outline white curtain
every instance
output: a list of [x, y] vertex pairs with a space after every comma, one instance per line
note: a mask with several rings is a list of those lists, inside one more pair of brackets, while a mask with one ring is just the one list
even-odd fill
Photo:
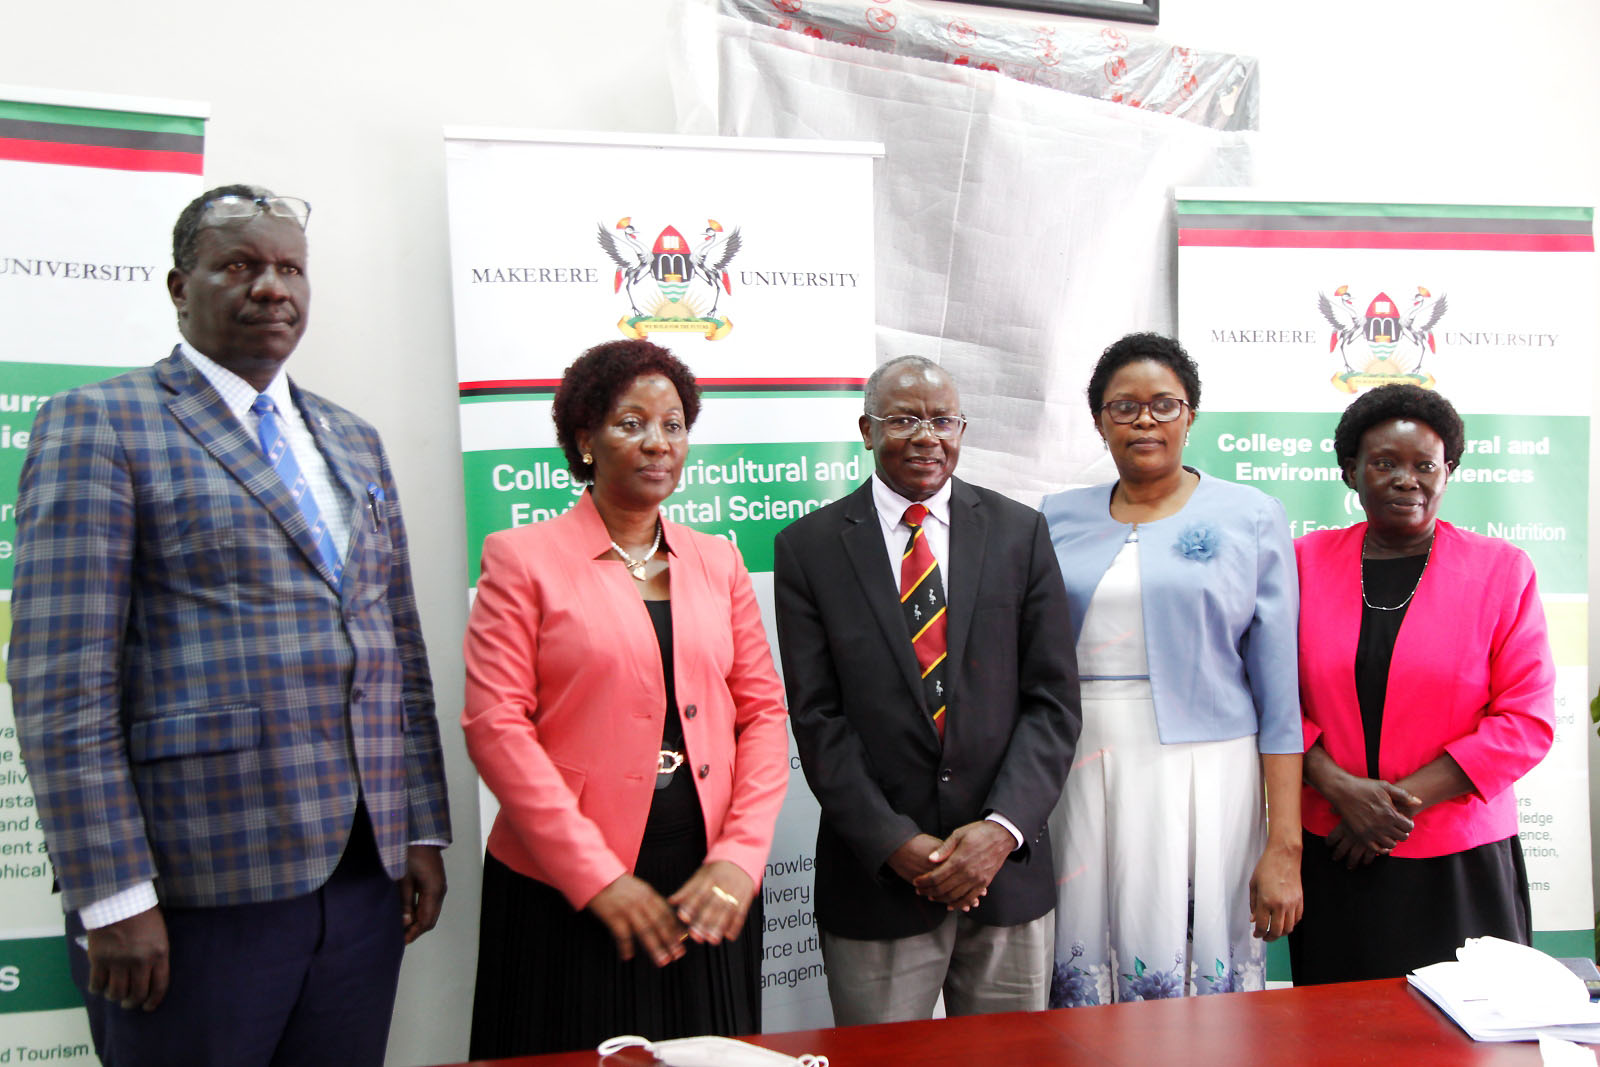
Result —
[[[877, 141], [887, 148], [875, 180], [878, 359], [917, 353], [937, 360], [956, 377], [971, 424], [960, 469], [962, 476], [1034, 504], [1042, 492], [1113, 476], [1091, 426], [1083, 392], [1092, 362], [1106, 345], [1128, 331], [1176, 329], [1176, 234], [1171, 193], [1176, 186], [1237, 186], [1250, 180], [1252, 134], [1217, 132], [1183, 120], [1012, 80], [992, 72], [831, 43], [718, 13], [711, 0], [685, 0], [674, 71], [680, 131], [731, 135]], [[803, 203], [805, 188], [773, 188], [770, 195]]]

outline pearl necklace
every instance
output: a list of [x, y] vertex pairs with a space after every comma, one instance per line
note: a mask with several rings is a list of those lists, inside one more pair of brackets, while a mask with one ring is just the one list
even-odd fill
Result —
[[614, 540], [610, 541], [611, 547], [621, 558], [632, 577], [636, 580], [642, 582], [647, 580], [646, 567], [655, 555], [660, 545], [663, 533], [661, 521], [658, 517], [655, 527], [655, 535], [654, 540], [647, 554], [641, 559], [635, 560]]
[[1370, 609], [1381, 611], [1397, 611], [1403, 609], [1415, 595], [1431, 558], [1431, 551], [1434, 539], [1430, 539], [1422, 570], [1410, 593], [1398, 605], [1390, 606], [1385, 606], [1372, 603], [1366, 594], [1364, 576], [1366, 556], [1365, 554], [1366, 538], [1364, 534], [1362, 545], [1362, 566], [1360, 574], [1362, 599], [1364, 606]]

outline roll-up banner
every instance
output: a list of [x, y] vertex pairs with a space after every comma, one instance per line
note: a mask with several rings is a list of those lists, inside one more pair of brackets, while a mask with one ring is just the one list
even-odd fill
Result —
[[[184, 102], [0, 86], [0, 317], [7, 341], [0, 363], [0, 640], [9, 644], [15, 496], [32, 422], [40, 403], [56, 392], [155, 361], [170, 351], [176, 332], [166, 287], [172, 225], [183, 206], [201, 191], [206, 106]], [[68, 976], [62, 913], [16, 734], [9, 686], [0, 686], [0, 1063], [95, 1062], [81, 1001]]]
[[[565, 368], [583, 351], [607, 340], [644, 337], [673, 351], [697, 375], [704, 397], [681, 482], [663, 508], [672, 520], [736, 542], [750, 571], [772, 641], [772, 538], [787, 523], [850, 492], [872, 471], [856, 430], [863, 382], [874, 364], [872, 175], [878, 144], [449, 129], [445, 146], [470, 582], [475, 585], [483, 538], [493, 531], [550, 518], [573, 506], [584, 488], [570, 477], [550, 417], [552, 394]], [[791, 784], [763, 882], [765, 1029], [783, 1031], [830, 1022], [810, 889], [817, 814], [791, 743]], [[479, 787], [485, 836], [496, 809], [493, 797]]]
[[1509, 541], [1527, 552], [1536, 568], [1557, 669], [1555, 744], [1545, 760], [1518, 783], [1519, 829], [1530, 881], [1536, 946], [1559, 956], [1592, 956], [1593, 932], [1587, 770], [1587, 560], [1591, 365], [1595, 351], [1593, 211], [1586, 207], [1425, 203], [1329, 202], [1269, 197], [1240, 191], [1180, 190], [1177, 196], [1180, 336], [1204, 375], [1205, 400], [1187, 455], [1203, 470], [1271, 492], [1284, 502], [1293, 535], [1359, 522], [1365, 517], [1335, 465], [1332, 437], [1340, 412], [1357, 394], [1379, 385], [1402, 381], [1440, 391], [1463, 415], [1467, 450], [1449, 483], [1439, 516], [1462, 528]]

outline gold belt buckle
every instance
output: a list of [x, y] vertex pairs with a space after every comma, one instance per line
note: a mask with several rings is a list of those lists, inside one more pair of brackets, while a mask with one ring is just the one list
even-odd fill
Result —
[[669, 787], [673, 780], [673, 774], [685, 761], [685, 754], [672, 750], [663, 749], [659, 751], [656, 782], [654, 786], [655, 790], [661, 790]]

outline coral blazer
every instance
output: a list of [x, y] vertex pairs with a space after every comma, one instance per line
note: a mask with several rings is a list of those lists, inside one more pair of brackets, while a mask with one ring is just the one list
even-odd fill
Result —
[[[1448, 752], [1473, 783], [1473, 791], [1423, 811], [1408, 839], [1392, 851], [1394, 856], [1415, 858], [1444, 855], [1506, 838], [1518, 832], [1513, 783], [1541, 760], [1553, 742], [1555, 671], [1533, 567], [1525, 553], [1507, 542], [1464, 531], [1439, 520], [1430, 559], [1405, 616], [1394, 649], [1388, 682], [1379, 754], [1379, 776], [1392, 783]], [[1355, 657], [1363, 607], [1360, 582], [1361, 554], [1366, 522], [1348, 528], [1310, 533], [1296, 540], [1302, 607], [1300, 623], [1301, 698], [1306, 749], [1318, 742], [1343, 769], [1366, 776], [1364, 734], [1355, 685]], [[1339, 821], [1325, 798], [1308, 785], [1303, 793], [1303, 822], [1307, 830], [1325, 837]]]
[[[572, 509], [553, 520], [494, 533], [485, 540], [479, 583], [465, 641], [466, 691], [462, 721], [468, 752], [502, 806], [488, 838], [488, 851], [512, 869], [559, 889], [576, 909], [635, 865], [652, 799], [667, 700], [658, 642], [644, 603], [622, 562], [598, 558], [610, 549], [610, 537], [587, 491]], [[785, 706], [748, 573], [732, 543], [664, 520], [664, 543], [670, 547], [675, 692], [688, 755], [681, 773], [693, 773], [706, 828], [707, 861], [731, 860], [759, 884], [789, 775]]]

